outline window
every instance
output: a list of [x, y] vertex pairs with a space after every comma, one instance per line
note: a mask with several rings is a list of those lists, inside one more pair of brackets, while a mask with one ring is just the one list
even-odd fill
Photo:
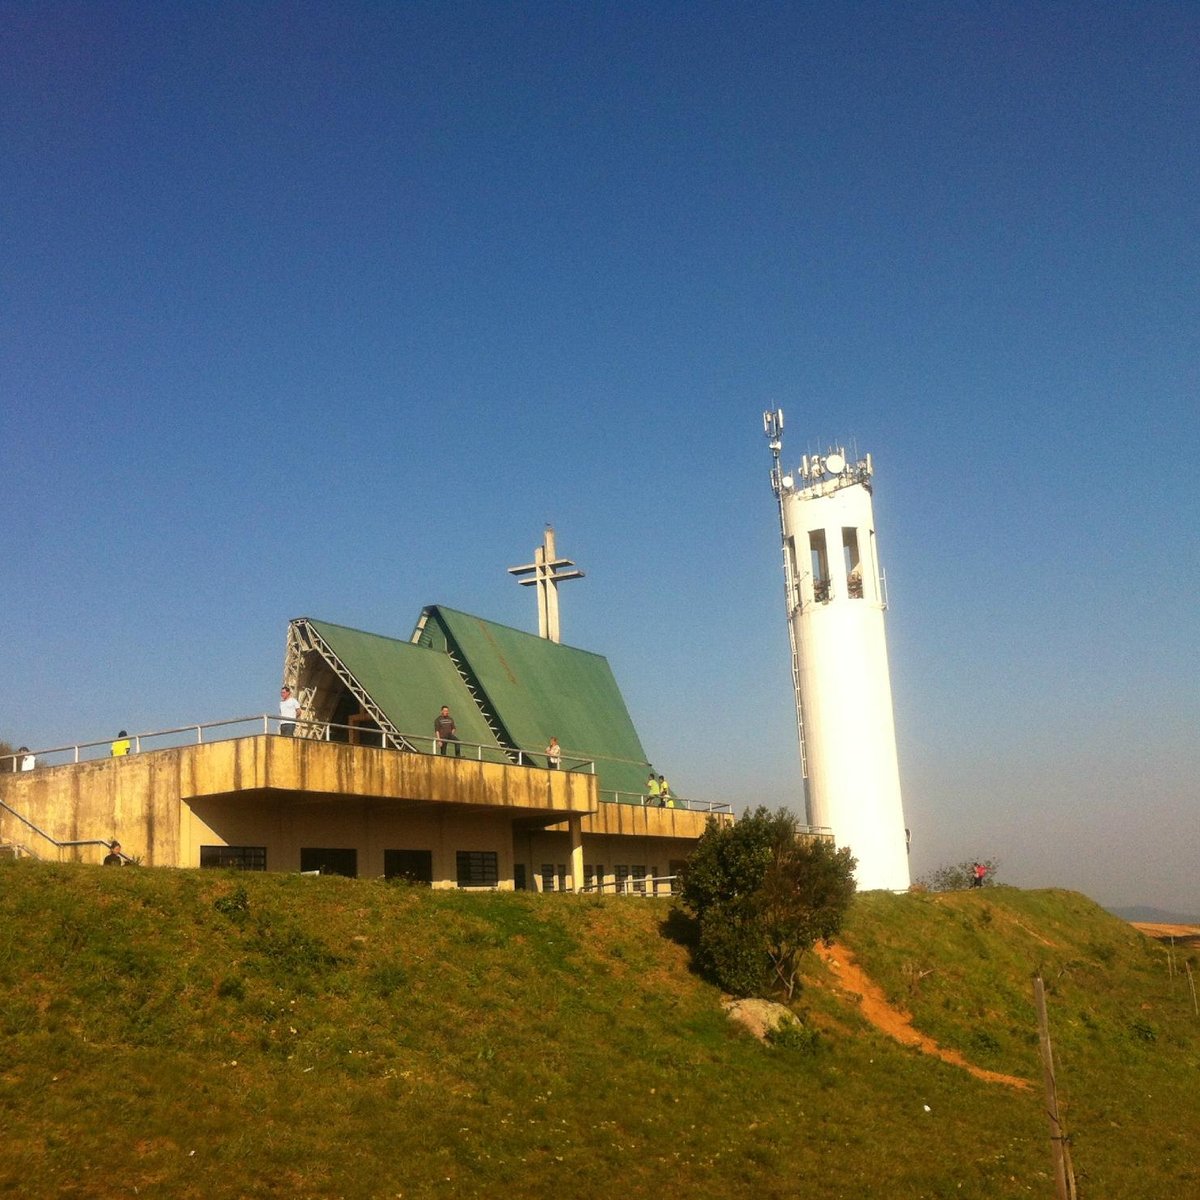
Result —
[[427, 850], [412, 850], [384, 849], [384, 874], [386, 879], [397, 878], [411, 883], [428, 885], [432, 885], [432, 852]]
[[514, 890], [527, 890], [527, 882], [526, 865], [523, 863], [514, 864]]
[[814, 599], [818, 601], [827, 601], [830, 597], [830, 575], [825, 531], [821, 529], [809, 532], [811, 573], [813, 582]]
[[357, 878], [357, 853], [356, 849], [340, 848], [300, 848], [300, 870], [304, 873], [317, 873], [325, 875], [339, 875], [353, 878]]
[[636, 894], [645, 895], [646, 891], [646, 884], [647, 870], [645, 865], [632, 865], [631, 872], [633, 883], [633, 890]]
[[583, 882], [585, 890], [603, 891], [604, 869], [601, 864], [585, 864]]
[[567, 891], [567, 874], [565, 865], [559, 863], [558, 868], [558, 890], [563, 891]]
[[842, 527], [843, 563], [846, 573], [847, 595], [851, 598], [863, 599], [863, 566], [860, 558], [857, 529], [853, 527]]
[[498, 883], [498, 856], [497, 852], [481, 851], [456, 851], [457, 883], [459, 888], [482, 887], [496, 887]]
[[628, 865], [616, 865], [614, 869], [616, 890], [618, 894], [624, 894], [626, 890], [626, 885], [630, 873], [630, 869]]
[[550, 863], [542, 863], [540, 871], [542, 891], [547, 892], [553, 891], [555, 887], [555, 873], [554, 864]]
[[266, 847], [258, 846], [200, 846], [200, 867], [258, 871], [266, 871]]

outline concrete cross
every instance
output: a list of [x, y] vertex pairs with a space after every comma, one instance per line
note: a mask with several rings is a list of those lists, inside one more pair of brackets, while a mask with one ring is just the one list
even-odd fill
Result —
[[576, 566], [572, 560], [556, 557], [554, 528], [548, 525], [543, 536], [543, 545], [535, 549], [535, 561], [529, 564], [507, 568], [513, 576], [532, 575], [518, 580], [522, 586], [537, 586], [539, 621], [539, 636], [557, 643], [561, 642], [557, 589], [558, 583], [565, 580], [583, 578], [585, 573], [581, 570], [562, 570], [561, 568]]

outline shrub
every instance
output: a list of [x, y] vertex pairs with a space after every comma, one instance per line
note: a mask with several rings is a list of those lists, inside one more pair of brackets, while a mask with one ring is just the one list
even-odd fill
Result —
[[808, 1055], [815, 1054], [820, 1047], [820, 1036], [818, 1031], [796, 1020], [782, 1023], [767, 1033], [767, 1039], [770, 1044], [781, 1049]]
[[795, 815], [782, 808], [773, 814], [761, 807], [730, 826], [711, 821], [681, 873], [682, 902], [696, 915], [700, 930], [696, 954], [698, 967], [726, 990], [738, 995], [752, 995], [774, 981], [790, 998], [794, 992], [801, 957], [819, 937], [827, 941], [837, 932], [854, 894], [853, 859], [848, 850], [838, 850], [827, 841], [799, 837]]
[[[968, 889], [971, 885], [974, 873], [975, 860], [968, 860], [955, 864], [946, 864], [918, 878], [913, 885], [913, 889], [918, 891], [941, 892]], [[983, 886], [989, 886], [993, 884], [1000, 865], [996, 858], [977, 860], [988, 869], [983, 881]]]

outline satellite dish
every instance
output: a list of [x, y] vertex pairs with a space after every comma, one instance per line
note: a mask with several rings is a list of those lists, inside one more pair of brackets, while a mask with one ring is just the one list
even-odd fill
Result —
[[827, 456], [825, 460], [826, 469], [833, 474], [838, 474], [842, 472], [845, 467], [845, 461], [843, 455], [834, 453]]

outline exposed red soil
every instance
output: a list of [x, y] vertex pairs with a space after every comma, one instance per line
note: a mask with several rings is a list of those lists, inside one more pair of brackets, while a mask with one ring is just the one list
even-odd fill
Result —
[[829, 948], [818, 942], [815, 949], [837, 980], [840, 987], [847, 994], [858, 998], [860, 1011], [879, 1030], [903, 1044], [914, 1047], [943, 1061], [964, 1069], [979, 1079], [1021, 1089], [1028, 1089], [1032, 1084], [1026, 1079], [987, 1070], [971, 1064], [959, 1052], [939, 1046], [934, 1040], [913, 1027], [910, 1015], [889, 1003], [882, 989], [869, 978], [845, 946], [834, 942]]

